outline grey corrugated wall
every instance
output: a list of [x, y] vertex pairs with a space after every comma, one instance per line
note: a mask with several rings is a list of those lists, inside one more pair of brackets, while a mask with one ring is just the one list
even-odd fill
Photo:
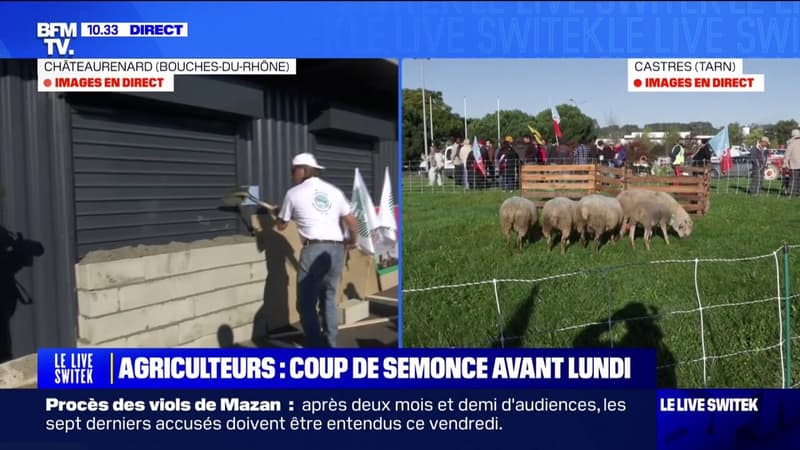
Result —
[[29, 354], [44, 346], [56, 346], [75, 341], [77, 314], [74, 293], [74, 239], [69, 106], [60, 94], [37, 92], [35, 61], [0, 61], [0, 183], [6, 192], [0, 202], [0, 224], [10, 231], [23, 233], [24, 237], [40, 243], [44, 249], [44, 254], [34, 259], [31, 267], [24, 268], [16, 274], [16, 279], [30, 295], [33, 301], [32, 305], [18, 305], [11, 322], [13, 356]]
[[302, 95], [274, 89], [266, 89], [265, 94], [265, 118], [253, 119], [251, 126], [244, 130], [245, 138], [241, 144], [239, 160], [240, 183], [244, 185], [259, 185], [261, 190], [260, 195], [262, 199], [277, 204], [281, 202], [286, 191], [291, 185], [291, 176], [290, 169], [292, 156], [301, 152], [311, 151], [311, 137], [308, 131], [307, 122], [308, 112], [307, 101]]
[[[77, 314], [75, 294], [74, 265], [77, 261], [72, 152], [71, 106], [62, 94], [37, 93], [35, 61], [0, 60], [0, 182], [6, 193], [0, 201], [0, 225], [43, 244], [45, 254], [35, 259], [32, 267], [23, 269], [16, 277], [34, 300], [33, 306], [19, 305], [11, 322], [15, 356], [31, 353], [41, 346], [69, 346], [75, 343]], [[195, 115], [198, 107], [235, 115], [239, 124], [237, 144], [237, 179], [240, 184], [260, 184], [262, 199], [278, 203], [291, 184], [289, 168], [292, 155], [302, 151], [314, 151], [315, 137], [309, 130], [310, 116], [320, 112], [327, 100], [318, 92], [306, 95], [304, 85], [293, 88], [256, 86], [248, 79], [248, 87], [233, 88], [241, 80], [231, 83], [237, 102], [223, 102], [229, 94], [222, 79], [214, 79], [214, 89], [204, 88], [203, 77], [176, 80], [176, 93], [172, 95], [136, 95], [128, 97], [168, 100], [161, 106], [149, 105], [159, 111], [176, 107], [175, 114]], [[379, 199], [384, 169], [388, 164], [393, 179], [397, 172], [397, 140], [385, 134], [381, 140], [375, 140], [373, 190], [376, 204]], [[262, 98], [258, 94], [263, 87], [263, 108], [258, 101], [247, 103], [247, 99]], [[395, 192], [399, 192], [399, 179], [394, 179]], [[245, 95], [248, 88], [256, 95]], [[115, 106], [117, 102], [104, 102], [109, 106]], [[324, 83], [326, 89], [337, 90]], [[263, 110], [261, 117], [253, 117]]]

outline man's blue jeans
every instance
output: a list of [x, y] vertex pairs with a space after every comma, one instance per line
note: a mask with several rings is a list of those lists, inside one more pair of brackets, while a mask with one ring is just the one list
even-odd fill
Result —
[[[301, 322], [308, 346], [313, 347], [336, 347], [336, 341], [338, 329], [338, 307], [336, 297], [338, 286], [344, 263], [345, 256], [343, 244], [330, 243], [313, 243], [304, 247], [301, 251], [297, 281], [298, 308], [301, 318]], [[322, 315], [322, 327], [319, 319]]]

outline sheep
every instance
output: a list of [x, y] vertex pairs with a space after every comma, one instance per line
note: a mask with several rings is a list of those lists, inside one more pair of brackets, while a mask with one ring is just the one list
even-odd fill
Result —
[[535, 203], [527, 199], [517, 196], [506, 199], [500, 207], [500, 217], [502, 229], [505, 236], [507, 245], [510, 245], [510, 232], [514, 230], [517, 234], [517, 247], [522, 251], [522, 243], [524, 238], [538, 222], [538, 211]]
[[[619, 201], [615, 198], [596, 194], [583, 197], [578, 203], [579, 214], [577, 216], [576, 227], [585, 246], [589, 244], [585, 237], [587, 230], [594, 235], [595, 251], [599, 251], [602, 236], [607, 232], [614, 231], [621, 226], [623, 218], [623, 211]], [[612, 240], [617, 237], [616, 233], [612, 233]]]
[[561, 254], [565, 254], [571, 232], [576, 222], [578, 209], [578, 202], [564, 197], [558, 197], [550, 200], [545, 203], [542, 209], [542, 230], [543, 236], [547, 238], [547, 245], [548, 251], [552, 251], [552, 230], [558, 230], [561, 234]]
[[[670, 195], [663, 192], [651, 191], [644, 189], [633, 189], [621, 192], [617, 197], [623, 209], [623, 221], [619, 236], [622, 237], [626, 231], [625, 226], [629, 221], [630, 214], [637, 202], [644, 200], [657, 201], [664, 205], [671, 213], [669, 220], [669, 224], [677, 233], [680, 238], [690, 237], [693, 227], [693, 222], [690, 216], [678, 202]], [[669, 245], [669, 240], [666, 231], [662, 230], [667, 245]]]
[[644, 229], [644, 240], [646, 249], [650, 252], [650, 239], [652, 236], [652, 229], [659, 226], [666, 241], [667, 231], [667, 226], [674, 214], [667, 205], [657, 200], [646, 199], [636, 202], [630, 211], [630, 239], [632, 247], [635, 249], [635, 230], [637, 225], [641, 224]]

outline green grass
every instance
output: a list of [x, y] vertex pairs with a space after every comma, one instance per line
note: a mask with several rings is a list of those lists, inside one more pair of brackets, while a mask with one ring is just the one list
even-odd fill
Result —
[[[497, 283], [505, 347], [568, 347], [607, 346], [658, 348], [659, 365], [676, 365], [658, 370], [661, 386], [703, 387], [702, 355], [699, 312], [675, 313], [699, 308], [694, 282], [694, 263], [648, 264], [656, 260], [748, 257], [773, 253], [785, 241], [800, 245], [800, 200], [770, 196], [752, 197], [741, 194], [713, 194], [709, 215], [696, 219], [692, 238], [681, 240], [672, 236], [668, 247], [661, 237], [654, 236], [650, 253], [645, 251], [640, 236], [634, 251], [627, 240], [603, 246], [599, 254], [574, 242], [562, 256], [557, 247], [549, 254], [539, 236], [522, 251], [508, 251], [500, 230], [498, 208], [511, 193], [493, 192], [403, 193], [403, 290], [490, 280], [488, 284], [419, 292], [403, 292], [403, 347], [500, 347], [500, 327], [492, 279], [533, 279], [575, 271], [577, 275], [540, 282]], [[698, 287], [703, 309], [706, 353], [710, 358], [779, 344], [778, 300], [753, 304], [728, 307], [717, 306], [777, 297], [776, 262], [771, 257], [743, 262], [699, 262]], [[781, 352], [776, 348], [717, 359], [707, 359], [707, 384], [711, 387], [778, 387], [781, 383]], [[790, 268], [793, 293], [800, 293], [800, 248], [796, 248]], [[800, 338], [793, 340], [793, 383], [800, 381]], [[800, 298], [796, 298], [792, 310], [793, 335], [800, 336]], [[609, 310], [616, 320], [608, 337]], [[650, 316], [655, 318], [627, 321], [623, 319]], [[781, 264], [781, 297], [783, 293], [783, 268]], [[597, 322], [601, 325], [577, 327]]]

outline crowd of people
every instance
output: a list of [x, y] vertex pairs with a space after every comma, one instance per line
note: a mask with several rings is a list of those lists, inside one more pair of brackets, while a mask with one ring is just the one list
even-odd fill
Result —
[[[589, 164], [600, 163], [615, 168], [627, 167], [629, 144], [624, 138], [616, 143], [600, 140], [591, 145], [587, 142], [561, 144], [538, 142], [530, 135], [524, 135], [517, 143], [512, 136], [507, 136], [497, 145], [490, 139], [479, 141], [481, 165], [476, 162], [471, 142], [460, 138], [454, 138], [449, 146], [442, 148], [432, 145], [428, 157], [428, 167], [429, 186], [442, 186], [444, 169], [447, 161], [453, 161], [453, 178], [456, 184], [467, 189], [483, 189], [494, 187], [507, 191], [518, 190], [520, 185], [519, 175], [521, 166], [531, 164], [537, 165], [556, 164]], [[686, 166], [703, 167], [709, 165], [714, 154], [709, 139], [703, 139], [696, 145], [692, 139], [683, 139], [675, 144], [669, 151], [671, 170], [675, 176], [681, 176]], [[769, 139], [763, 136], [750, 149], [751, 172], [749, 192], [754, 195], [760, 193], [764, 178], [764, 172], [768, 159]], [[785, 165], [792, 175], [786, 179], [788, 195], [800, 196], [800, 130], [792, 130], [785, 158]], [[652, 163], [643, 155], [631, 164], [636, 169], [644, 170], [647, 175], [651, 173]]]
[[477, 164], [471, 144], [468, 140], [457, 138], [453, 139], [452, 144], [443, 149], [436, 146], [431, 147], [428, 158], [428, 166], [429, 184], [441, 186], [443, 170], [447, 161], [453, 161], [453, 177], [457, 185], [473, 189], [482, 189], [490, 187], [499, 187], [506, 191], [519, 190], [519, 175], [521, 166], [529, 164], [539, 165], [554, 164], [587, 164], [599, 162], [618, 168], [625, 166], [627, 158], [627, 142], [622, 140], [614, 145], [601, 141], [591, 145], [587, 142], [564, 144], [549, 144], [538, 142], [530, 135], [524, 135], [520, 141], [515, 143], [513, 136], [506, 136], [498, 147], [491, 139], [479, 141], [481, 164]]

